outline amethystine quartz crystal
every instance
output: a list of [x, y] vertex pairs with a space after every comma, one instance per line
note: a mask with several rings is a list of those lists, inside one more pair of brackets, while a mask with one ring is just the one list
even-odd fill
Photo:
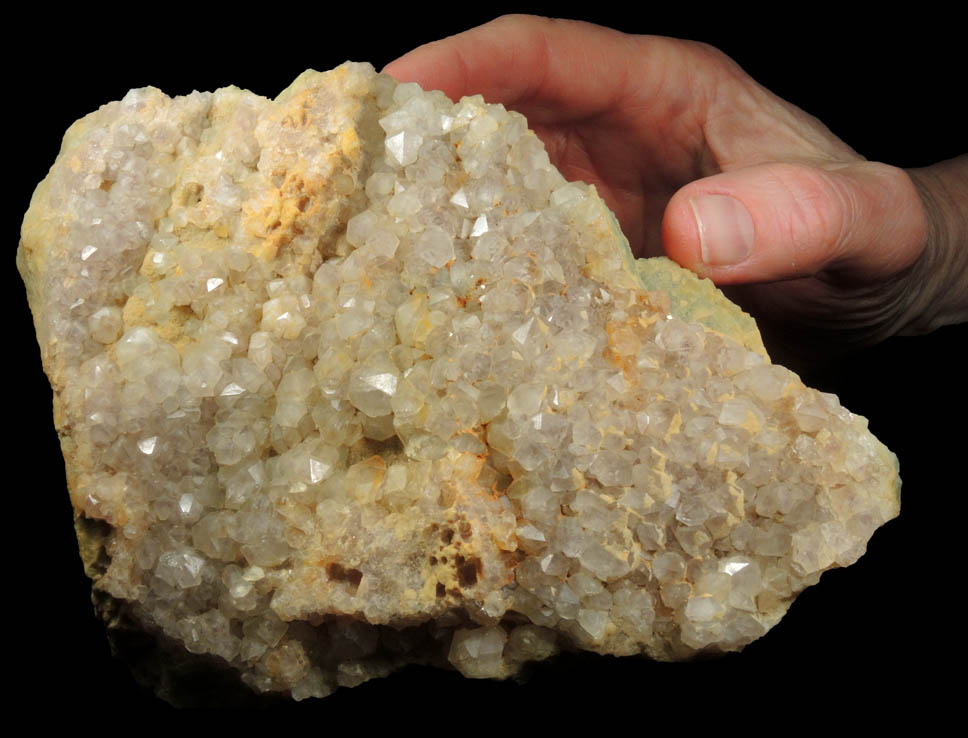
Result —
[[414, 662], [449, 664], [468, 676], [501, 678], [565, 648], [669, 660], [740, 649], [775, 625], [796, 595], [828, 569], [856, 561], [876, 527], [897, 514], [899, 481], [895, 459], [835, 397], [806, 388], [792, 372], [770, 363], [752, 321], [711, 286], [663, 259], [635, 261], [611, 214], [589, 185], [565, 182], [522, 117], [474, 96], [458, 102], [376, 74], [370, 65], [346, 64], [328, 73], [306, 72], [273, 102], [235, 88], [171, 99], [152, 87], [134, 91], [74, 124], [26, 216], [18, 254], [49, 379], [81, 545], [96, 589], [149, 631], [235, 671], [254, 691], [318, 697]]

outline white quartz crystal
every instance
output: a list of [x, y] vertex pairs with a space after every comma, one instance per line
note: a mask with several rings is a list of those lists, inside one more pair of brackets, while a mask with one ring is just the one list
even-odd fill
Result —
[[775, 625], [797, 593], [830, 568], [855, 562], [875, 529], [898, 512], [899, 481], [894, 457], [834, 397], [806, 388], [792, 372], [770, 364], [752, 322], [711, 288], [663, 259], [637, 262], [594, 188], [563, 180], [523, 118], [473, 96], [456, 103], [376, 74], [370, 65], [346, 64], [326, 74], [306, 72], [274, 102], [235, 88], [170, 98], [153, 88], [135, 90], [76, 123], [26, 215], [19, 254], [55, 406], [75, 513], [105, 524], [94, 585], [151, 630], [219, 660], [256, 691], [320, 697], [414, 661], [452, 665], [469, 677], [505, 677], [564, 648], [671, 660], [741, 648]]

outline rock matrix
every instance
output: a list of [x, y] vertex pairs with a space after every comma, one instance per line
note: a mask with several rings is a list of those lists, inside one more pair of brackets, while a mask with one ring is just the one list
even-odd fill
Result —
[[740, 649], [775, 625], [796, 595], [828, 569], [855, 562], [875, 529], [899, 512], [897, 461], [835, 397], [809, 389], [791, 371], [769, 362], [753, 322], [706, 283], [662, 259], [635, 262], [613, 217], [590, 185], [565, 182], [522, 117], [474, 96], [457, 102], [375, 73], [368, 64], [346, 64], [328, 73], [306, 72], [273, 102], [236, 88], [172, 98], [151, 87], [132, 92], [72, 125], [55, 164], [32, 198], [18, 251], [54, 405], [81, 546], [98, 597], [124, 609], [142, 628], [234, 672], [255, 691], [319, 697], [415, 662], [451, 665], [468, 677], [503, 678], [564, 648], [669, 660]]

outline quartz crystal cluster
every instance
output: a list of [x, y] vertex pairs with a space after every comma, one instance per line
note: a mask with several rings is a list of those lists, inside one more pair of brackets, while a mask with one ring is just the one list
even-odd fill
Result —
[[806, 388], [788, 369], [770, 364], [752, 321], [711, 287], [665, 260], [634, 261], [613, 217], [590, 185], [565, 182], [522, 117], [474, 96], [458, 101], [376, 74], [368, 64], [346, 64], [329, 73], [305, 72], [274, 102], [235, 88], [171, 98], [152, 88], [134, 91], [74, 124], [26, 216], [18, 258], [32, 307], [85, 558], [97, 592], [122, 606], [146, 630], [234, 671], [255, 691], [319, 697], [413, 662], [450, 664], [468, 677], [505, 677], [564, 648], [669, 660], [740, 649], [775, 625], [796, 595], [827, 569], [856, 561], [874, 530], [899, 512], [896, 460], [835, 397]]

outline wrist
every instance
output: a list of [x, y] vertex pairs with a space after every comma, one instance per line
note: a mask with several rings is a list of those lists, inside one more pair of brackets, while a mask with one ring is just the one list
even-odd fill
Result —
[[909, 335], [929, 332], [943, 326], [968, 320], [968, 154], [930, 166], [906, 171], [919, 194], [927, 225], [925, 246], [921, 255], [909, 274], [906, 319], [900, 333]]

